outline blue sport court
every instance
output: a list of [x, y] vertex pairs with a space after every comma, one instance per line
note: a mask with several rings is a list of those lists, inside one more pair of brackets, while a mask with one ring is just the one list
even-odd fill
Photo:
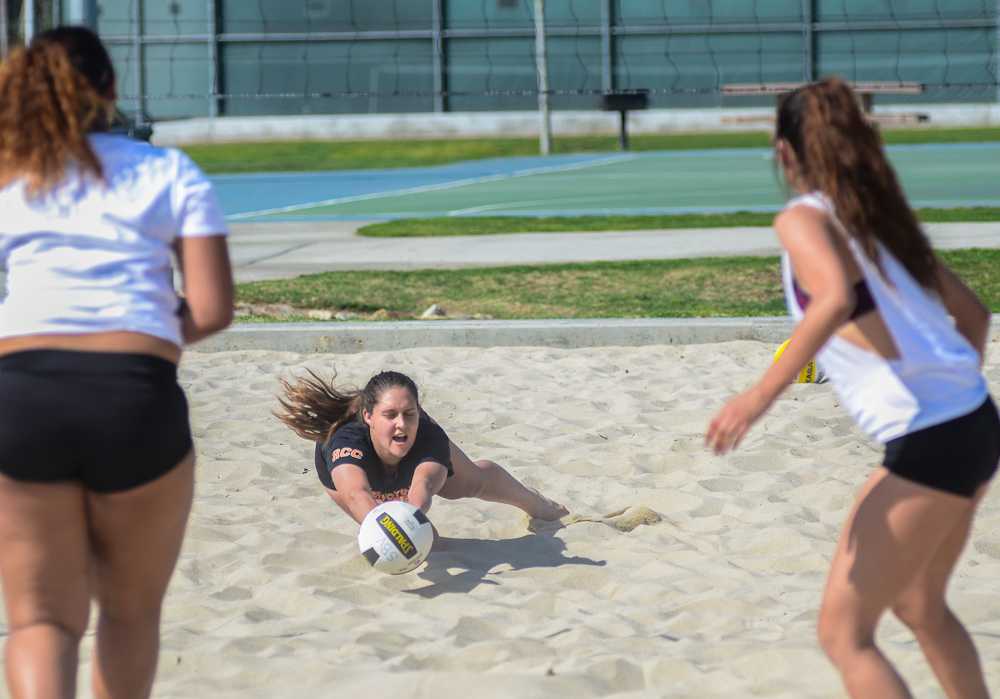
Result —
[[[721, 149], [707, 150], [562, 155], [492, 159], [425, 168], [297, 173], [221, 175], [213, 178], [225, 210], [231, 222], [378, 219], [441, 216], [518, 215], [522, 216], [698, 213], [776, 210], [785, 199], [768, 149]], [[1000, 143], [893, 145], [887, 150], [914, 207], [1000, 206]]]

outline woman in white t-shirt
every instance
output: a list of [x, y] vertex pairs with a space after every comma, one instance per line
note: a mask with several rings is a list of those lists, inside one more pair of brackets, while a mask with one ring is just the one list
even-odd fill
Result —
[[937, 258], [904, 197], [875, 130], [865, 119], [850, 88], [840, 79], [827, 79], [786, 94], [779, 103], [775, 139], [776, 157], [795, 196], [774, 221], [784, 252], [783, 262], [787, 303], [798, 323], [787, 349], [752, 388], [730, 400], [710, 424], [706, 441], [720, 454], [733, 448], [815, 353], [845, 407], [872, 438], [887, 445], [883, 461], [863, 486], [836, 547], [819, 618], [819, 639], [852, 697], [888, 699], [911, 696], [903, 680], [874, 643], [875, 630], [881, 615], [890, 608], [913, 632], [948, 697], [988, 697], [982, 671], [972, 639], [945, 602], [945, 589], [970, 533], [973, 517], [1000, 460], [1000, 420], [980, 369], [991, 315], [975, 295]]
[[[65, 27], [43, 33], [26, 49], [14, 49], [0, 68], [0, 266], [6, 264], [8, 293], [0, 308], [0, 562], [7, 614], [6, 677], [13, 696], [71, 696], [75, 691], [79, 641], [86, 629], [92, 596], [98, 609], [92, 677], [95, 696], [149, 696], [156, 668], [162, 600], [178, 556], [192, 499], [194, 457], [185, 398], [175, 371], [183, 345], [208, 336], [231, 323], [233, 292], [224, 221], [209, 182], [185, 155], [105, 133], [116, 97], [114, 72], [108, 54], [95, 34], [85, 28]], [[173, 292], [171, 255], [176, 254], [183, 277], [184, 303]]]

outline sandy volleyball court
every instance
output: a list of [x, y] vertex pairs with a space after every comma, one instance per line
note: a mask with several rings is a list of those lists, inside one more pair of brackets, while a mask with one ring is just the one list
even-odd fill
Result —
[[[394, 697], [842, 697], [838, 679], [815, 643], [814, 623], [828, 560], [850, 501], [879, 454], [839, 409], [829, 385], [795, 385], [732, 456], [717, 459], [701, 446], [704, 426], [726, 395], [747, 385], [775, 348], [760, 342], [570, 350], [431, 348], [340, 356], [261, 352], [189, 353], [181, 366], [200, 457], [197, 498], [185, 546], [167, 601], [157, 697], [352, 697], [371, 692]], [[382, 367], [405, 371], [420, 384], [424, 406], [472, 458], [493, 458], [588, 521], [530, 531], [521, 512], [496, 504], [436, 500], [430, 515], [444, 538], [417, 573], [392, 578], [373, 573], [355, 549], [355, 527], [323, 494], [313, 471], [312, 448], [271, 417], [278, 376], [308, 366], [321, 371], [336, 366], [343, 382], [360, 383]], [[992, 689], [1000, 693], [1000, 498], [995, 492], [987, 500], [973, 540], [952, 582], [951, 602], [975, 636]], [[889, 618], [879, 638], [920, 697], [941, 696], [911, 636]], [[987, 370], [993, 392], [1000, 393], [1000, 358], [994, 341]]]

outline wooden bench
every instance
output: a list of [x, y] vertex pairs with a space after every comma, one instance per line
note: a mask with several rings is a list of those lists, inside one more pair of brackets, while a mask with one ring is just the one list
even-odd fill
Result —
[[[878, 123], [901, 124], [923, 122], [929, 119], [928, 115], [919, 113], [875, 115], [872, 113], [875, 94], [886, 94], [918, 95], [923, 93], [925, 88], [924, 84], [915, 82], [878, 82], [871, 81], [848, 83], [857, 96], [862, 109], [869, 119]], [[726, 96], [743, 96], [780, 95], [795, 90], [809, 83], [803, 82], [777, 82], [773, 83], [742, 83], [721, 85], [721, 93]]]

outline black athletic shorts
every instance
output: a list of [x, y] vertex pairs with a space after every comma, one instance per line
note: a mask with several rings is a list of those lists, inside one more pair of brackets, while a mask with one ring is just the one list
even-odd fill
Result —
[[993, 401], [989, 397], [980, 407], [968, 414], [891, 440], [886, 445], [884, 466], [893, 474], [935, 489], [971, 498], [978, 488], [993, 477], [1000, 461], [1000, 417]]
[[18, 481], [37, 482], [78, 481], [90, 490], [103, 493], [127, 490], [155, 480], [177, 466], [192, 448], [187, 403], [178, 381], [176, 364], [158, 357], [137, 354], [51, 350], [29, 350], [0, 357], [0, 473]]

